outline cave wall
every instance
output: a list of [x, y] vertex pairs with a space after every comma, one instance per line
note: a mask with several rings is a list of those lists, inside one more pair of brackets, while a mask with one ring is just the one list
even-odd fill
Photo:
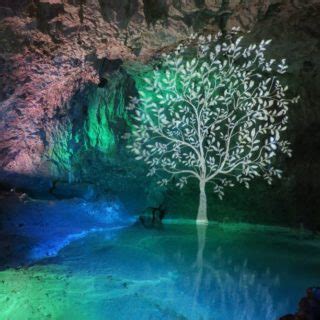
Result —
[[[129, 95], [135, 94], [135, 88], [138, 84], [138, 75], [121, 64], [134, 63], [147, 65], [150, 60], [164, 50], [170, 50], [173, 46], [192, 32], [215, 32], [239, 25], [243, 31], [252, 30], [246, 37], [249, 41], [257, 41], [263, 38], [272, 39], [270, 55], [275, 58], [286, 57], [290, 66], [287, 78], [292, 95], [301, 94], [300, 104], [292, 107], [290, 114], [289, 139], [293, 145], [294, 157], [290, 159], [280, 159], [280, 164], [285, 170], [285, 177], [270, 188], [259, 182], [249, 191], [238, 188], [228, 191], [223, 204], [212, 196], [209, 200], [215, 217], [259, 221], [263, 215], [268, 222], [293, 223], [304, 221], [311, 226], [320, 223], [319, 212], [320, 114], [319, 97], [320, 11], [320, 1], [316, 0], [144, 0], [124, 1], [102, 0], [39, 0], [5, 1], [0, 6], [0, 179], [4, 186], [21, 186], [26, 189], [36, 186], [38, 190], [52, 191], [58, 183], [84, 183], [96, 185], [106, 193], [129, 198], [130, 190], [129, 185], [134, 186], [141, 205], [152, 191], [160, 193], [153, 185], [153, 181], [144, 182], [144, 167], [132, 161], [124, 149], [125, 142], [121, 138], [130, 126], [124, 106]], [[193, 214], [197, 201], [197, 189], [191, 185], [181, 192], [170, 188], [165, 197], [170, 211]], [[150, 203], [155, 202], [154, 197], [150, 195]]]

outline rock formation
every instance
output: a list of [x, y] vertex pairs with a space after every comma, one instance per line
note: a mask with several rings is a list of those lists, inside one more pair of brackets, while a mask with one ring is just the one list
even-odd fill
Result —
[[[0, 7], [0, 147], [1, 182], [9, 174], [45, 177], [56, 179], [78, 180], [70, 170], [70, 166], [85, 169], [73, 155], [75, 150], [83, 149], [82, 156], [94, 153], [96, 157], [92, 165], [86, 163], [87, 176], [106, 169], [101, 165], [112, 151], [105, 152], [110, 142], [101, 140], [103, 130], [108, 130], [114, 134], [125, 132], [123, 116], [120, 111], [105, 116], [106, 110], [116, 110], [126, 102], [127, 96], [134, 91], [134, 80], [120, 64], [132, 61], [146, 63], [163, 50], [169, 50], [177, 43], [193, 32], [215, 32], [239, 25], [243, 31], [253, 30], [247, 37], [252, 40], [267, 38], [273, 40], [273, 56], [287, 57], [291, 67], [288, 80], [295, 93], [302, 95], [301, 104], [291, 111], [290, 134], [294, 149], [294, 159], [285, 162], [287, 176], [276, 190], [290, 190], [292, 199], [306, 199], [311, 214], [319, 205], [319, 132], [320, 123], [319, 104], [319, 58], [320, 2], [316, 0], [125, 0], [3, 0]], [[119, 157], [109, 167], [125, 166]], [[100, 99], [108, 100], [101, 108]], [[111, 84], [116, 77], [118, 85]], [[100, 102], [91, 102], [98, 97]], [[118, 138], [113, 137], [115, 145]]]

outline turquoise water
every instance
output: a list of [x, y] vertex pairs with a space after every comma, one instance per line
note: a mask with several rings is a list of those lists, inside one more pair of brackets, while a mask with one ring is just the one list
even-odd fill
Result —
[[41, 261], [27, 268], [11, 269], [0, 272], [0, 319], [38, 319], [139, 320], [199, 319], [222, 320], [275, 320], [285, 314], [295, 311], [298, 303], [308, 286], [320, 285], [320, 250], [313, 241], [302, 241], [294, 234], [285, 231], [211, 226], [179, 225], [169, 224], [160, 229], [146, 229], [141, 226], [133, 226], [125, 229], [111, 240], [105, 232], [96, 232], [73, 242], [59, 252], [57, 256]]

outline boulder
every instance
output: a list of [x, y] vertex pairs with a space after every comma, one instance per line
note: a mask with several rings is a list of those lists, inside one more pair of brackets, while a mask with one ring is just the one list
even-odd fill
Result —
[[320, 287], [311, 287], [306, 290], [306, 296], [301, 299], [299, 303], [298, 311], [294, 314], [288, 314], [278, 319], [281, 320], [320, 320]]

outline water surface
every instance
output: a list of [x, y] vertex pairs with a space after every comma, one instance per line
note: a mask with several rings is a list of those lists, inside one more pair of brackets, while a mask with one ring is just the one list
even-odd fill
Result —
[[96, 232], [73, 242], [60, 251], [58, 255], [38, 262], [28, 268], [8, 269], [0, 272], [0, 319], [25, 320], [30, 319], [125, 320], [186, 320], [274, 320], [287, 313], [294, 312], [299, 300], [308, 286], [320, 284], [320, 251], [313, 241], [306, 242], [299, 239], [294, 234], [277, 230], [222, 227], [217, 226], [199, 227], [192, 225], [172, 225], [164, 225], [162, 229], [146, 229], [140, 226], [134, 226], [124, 229], [112, 240], [105, 231]]

